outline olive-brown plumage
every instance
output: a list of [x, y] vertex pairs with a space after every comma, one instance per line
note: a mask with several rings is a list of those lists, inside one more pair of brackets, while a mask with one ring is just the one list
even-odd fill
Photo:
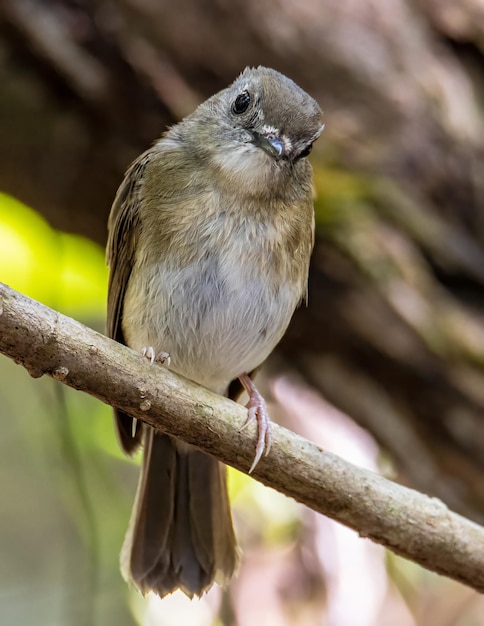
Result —
[[[230, 87], [213, 96], [167, 133], [131, 166], [117, 194], [110, 215], [107, 257], [110, 268], [107, 327], [109, 336], [137, 350], [170, 354], [171, 369], [221, 394], [238, 393], [237, 380], [250, 392], [249, 414], [258, 420], [260, 432], [255, 464], [270, 440], [265, 407], [247, 375], [264, 361], [284, 334], [296, 306], [305, 298], [314, 231], [311, 166], [305, 157], [322, 130], [321, 113], [317, 103], [288, 78], [271, 69], [246, 69]], [[214, 582], [228, 582], [237, 566], [237, 551], [225, 481], [225, 468], [215, 460], [185, 444], [136, 424], [127, 414], [115, 412], [121, 446], [130, 454], [143, 442], [144, 457], [136, 499], [121, 558], [123, 573], [144, 593], [151, 590], [163, 596], [179, 588], [189, 595], [201, 595]]]

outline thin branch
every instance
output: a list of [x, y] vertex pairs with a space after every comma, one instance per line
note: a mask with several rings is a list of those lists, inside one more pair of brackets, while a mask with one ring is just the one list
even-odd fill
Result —
[[[160, 367], [152, 366], [137, 353], [15, 291], [0, 283], [0, 351], [22, 365], [36, 378], [46, 374], [76, 389], [83, 390], [104, 402], [120, 408], [160, 430], [179, 438], [246, 473], [254, 455], [254, 428], [240, 430], [247, 413], [242, 407]], [[452, 512], [440, 501], [399, 485], [323, 451], [314, 444], [274, 424], [272, 449], [268, 457], [263, 459], [252, 475], [265, 484], [358, 531], [361, 536], [367, 537], [437, 573], [444, 574], [484, 593], [484, 528]]]

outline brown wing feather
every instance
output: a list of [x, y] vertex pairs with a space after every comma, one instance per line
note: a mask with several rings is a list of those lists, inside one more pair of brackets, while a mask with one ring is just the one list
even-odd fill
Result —
[[[108, 227], [109, 232], [108, 237], [106, 259], [110, 269], [108, 288], [107, 315], [107, 335], [119, 342], [126, 344], [122, 328], [122, 318], [124, 302], [124, 298], [134, 262], [135, 251], [140, 228], [139, 207], [141, 200], [141, 187], [143, 176], [143, 172], [150, 159], [150, 152], [142, 155], [129, 169], [116, 195], [109, 218]], [[129, 454], [133, 454], [141, 442], [141, 429], [137, 429], [133, 435], [133, 418], [120, 410], [115, 409], [114, 412], [119, 441], [123, 449]]]

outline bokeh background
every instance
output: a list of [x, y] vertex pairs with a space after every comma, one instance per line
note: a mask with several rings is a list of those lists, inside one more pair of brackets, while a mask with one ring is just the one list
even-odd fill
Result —
[[[231, 82], [246, 65], [267, 65], [286, 73], [318, 100], [327, 126], [311, 157], [315, 169], [317, 237], [310, 278], [309, 306], [298, 311], [285, 339], [267, 366], [263, 382], [274, 419], [356, 463], [444, 500], [451, 508], [482, 524], [484, 519], [484, 0], [423, 0], [176, 0], [2, 0], [0, 7], [0, 280], [101, 331], [104, 327], [106, 280], [103, 249], [110, 205], [127, 165], [169, 126], [194, 109], [195, 105]], [[136, 462], [124, 459], [117, 449], [109, 407], [49, 380], [36, 380], [4, 357], [0, 358], [0, 624], [20, 626], [179, 625], [470, 626], [484, 626], [484, 601], [478, 594], [397, 557], [233, 470], [229, 474], [234, 516], [244, 554], [240, 574], [227, 591], [214, 589], [199, 603], [175, 595], [163, 601], [141, 597], [127, 587], [118, 572], [118, 557], [136, 484]]]

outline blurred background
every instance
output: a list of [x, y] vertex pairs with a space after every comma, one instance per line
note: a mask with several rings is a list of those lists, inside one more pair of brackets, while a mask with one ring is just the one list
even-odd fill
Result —
[[[171, 124], [192, 111], [200, 101], [229, 84], [246, 65], [267, 65], [286, 73], [319, 101], [327, 126], [311, 157], [315, 172], [317, 236], [310, 277], [309, 306], [298, 311], [288, 333], [266, 368], [263, 383], [274, 419], [353, 462], [444, 500], [452, 509], [482, 524], [484, 519], [484, 0], [271, 0], [177, 0], [1, 0], [0, 11], [0, 280], [101, 331], [104, 327], [106, 280], [103, 251], [109, 207], [127, 166]], [[233, 470], [229, 474], [234, 516], [244, 555], [239, 575], [227, 591], [215, 589], [199, 602], [174, 595], [168, 599], [142, 598], [119, 577], [118, 557], [137, 480], [137, 463], [123, 458], [116, 446], [109, 407], [49, 380], [34, 380], [3, 356], [0, 360], [1, 435], [0, 439], [0, 623], [9, 626], [174, 625], [469, 626], [484, 626], [484, 601], [477, 593], [407, 562]]]

